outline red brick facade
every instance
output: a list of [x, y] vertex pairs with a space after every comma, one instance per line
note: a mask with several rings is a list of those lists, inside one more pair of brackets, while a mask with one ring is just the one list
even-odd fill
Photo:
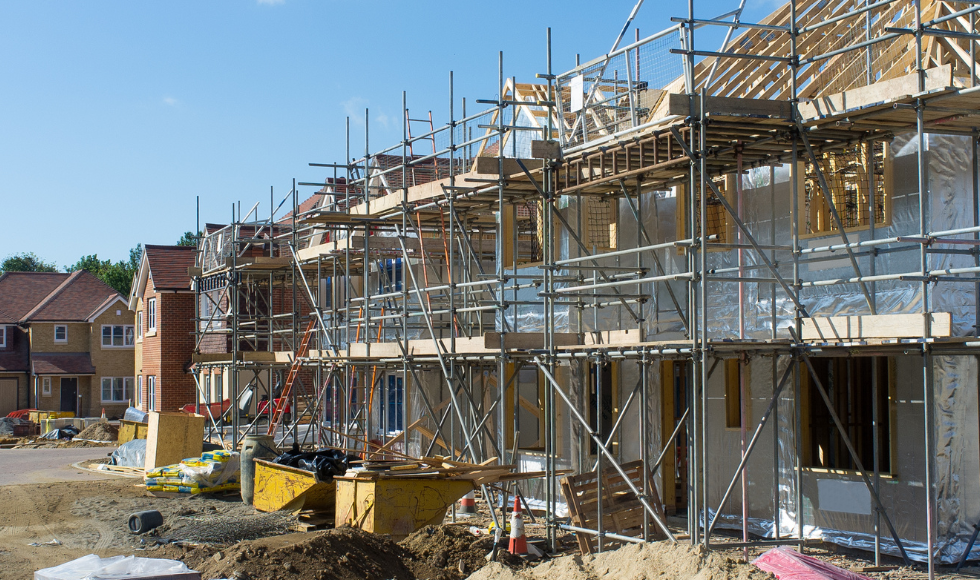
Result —
[[[141, 355], [137, 361], [137, 376], [141, 376], [142, 390], [140, 400], [140, 409], [149, 410], [150, 395], [148, 391], [149, 376], [155, 377], [155, 411], [176, 411], [182, 406], [196, 401], [196, 387], [193, 376], [187, 372], [195, 345], [194, 328], [194, 305], [195, 295], [191, 292], [155, 292], [151, 282], [147, 284], [136, 315], [143, 317], [141, 347]], [[156, 298], [156, 331], [149, 331], [146, 308], [147, 300]]]

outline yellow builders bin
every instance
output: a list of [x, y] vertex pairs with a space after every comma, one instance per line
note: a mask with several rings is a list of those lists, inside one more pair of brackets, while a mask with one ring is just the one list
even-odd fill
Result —
[[322, 482], [315, 473], [261, 459], [255, 459], [255, 477], [253, 497], [253, 505], [258, 511], [269, 512], [283, 510], [295, 511], [300, 510], [311, 510], [330, 518], [334, 518], [335, 486], [334, 482]]
[[426, 526], [442, 524], [447, 509], [467, 493], [474, 489], [472, 481], [455, 479], [370, 476], [366, 474], [358, 477], [335, 477], [336, 491], [335, 526], [340, 527], [346, 525], [379, 534], [389, 534], [397, 541]]

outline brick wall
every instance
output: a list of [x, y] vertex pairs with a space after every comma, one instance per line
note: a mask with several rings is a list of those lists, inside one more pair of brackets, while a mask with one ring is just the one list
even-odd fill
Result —
[[[81, 382], [79, 388], [82, 393], [82, 411], [88, 416], [99, 416], [104, 408], [108, 417], [121, 417], [128, 405], [130, 399], [135, 400], [134, 347], [106, 347], [102, 345], [102, 325], [116, 325], [131, 326], [135, 324], [135, 317], [133, 312], [129, 310], [123, 302], [117, 302], [95, 319], [90, 328], [91, 359], [97, 374], [91, 379], [89, 388], [86, 392], [82, 392]], [[103, 377], [132, 379], [132, 391], [125, 402], [103, 401], [102, 396], [102, 381]]]
[[195, 344], [194, 328], [195, 298], [194, 293], [156, 293], [151, 281], [147, 285], [138, 308], [142, 314], [145, 309], [146, 300], [156, 297], [156, 309], [157, 325], [155, 333], [145, 333], [139, 349], [141, 357], [137, 364], [140, 374], [143, 378], [143, 392], [140, 397], [142, 409], [148, 410], [149, 395], [146, 391], [148, 383], [147, 377], [156, 376], [156, 411], [176, 411], [183, 405], [194, 402], [196, 398], [196, 389], [193, 376], [184, 372], [190, 361]]
[[67, 342], [54, 342], [55, 323], [48, 323], [38, 322], [30, 324], [30, 346], [31, 352], [36, 353], [83, 352], [89, 352], [92, 347], [90, 332], [90, 325], [86, 323], [73, 323], [63, 324], [68, 327]]
[[[292, 351], [291, 335], [280, 333], [274, 337], [270, 349], [268, 338], [262, 335], [268, 332], [268, 304], [272, 304], [273, 314], [284, 314], [293, 312], [293, 292], [291, 288], [283, 286], [278, 280], [270, 291], [268, 284], [256, 285], [254, 290], [242, 288], [239, 298], [239, 310], [243, 317], [260, 317], [255, 328], [259, 338], [249, 341], [241, 339], [237, 348], [241, 351]], [[201, 353], [222, 354], [232, 352], [231, 334], [225, 331], [230, 328], [230, 321], [220, 313], [214, 319], [210, 328], [222, 332], [207, 332], [200, 346]], [[306, 324], [301, 318], [313, 309], [303, 289], [298, 287], [296, 297], [296, 308], [301, 317], [298, 324], [297, 343], [301, 340]], [[212, 298], [218, 302], [222, 313], [230, 311], [229, 295], [220, 290], [213, 290], [209, 292]], [[279, 331], [289, 327], [292, 321], [288, 318], [281, 318], [276, 321], [274, 329]]]

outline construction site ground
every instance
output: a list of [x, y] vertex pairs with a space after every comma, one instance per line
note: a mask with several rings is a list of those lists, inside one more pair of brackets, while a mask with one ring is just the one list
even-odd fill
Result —
[[[503, 553], [494, 564], [485, 559], [494, 544], [486, 529], [490, 519], [484, 508], [478, 515], [457, 516], [456, 522], [422, 529], [398, 544], [389, 538], [347, 528], [296, 533], [296, 516], [288, 513], [262, 514], [243, 504], [236, 495], [217, 497], [201, 495], [178, 499], [148, 497], [135, 478], [88, 471], [80, 468], [99, 462], [110, 449], [69, 448], [57, 449], [0, 449], [0, 576], [5, 580], [31, 579], [37, 569], [54, 566], [91, 553], [102, 556], [125, 555], [179, 559], [203, 573], [202, 578], [271, 579], [275, 578], [405, 580], [514, 580], [551, 579], [566, 580], [679, 578], [705, 580], [752, 580], [772, 577], [743, 562], [742, 550], [705, 551], [686, 542], [630, 545], [595, 556], [579, 556], [573, 536], [561, 537], [562, 555], [532, 563]], [[806, 551], [844, 568], [855, 569], [871, 565], [870, 553], [842, 551], [826, 545], [810, 548]], [[126, 525], [129, 514], [150, 509], [160, 510], [166, 520], [164, 526], [140, 536], [130, 534]], [[904, 580], [927, 577], [922, 566], [912, 569], [899, 567], [880, 572], [866, 572], [868, 577]], [[980, 568], [966, 568], [956, 575], [951, 568], [941, 568], [939, 578], [980, 578]], [[527, 521], [529, 541], [542, 540], [544, 527]], [[762, 549], [753, 549], [749, 558], [761, 555]], [[898, 561], [889, 558], [885, 563], [894, 566]], [[16, 479], [2, 475], [17, 472]], [[30, 462], [32, 469], [19, 469]]]

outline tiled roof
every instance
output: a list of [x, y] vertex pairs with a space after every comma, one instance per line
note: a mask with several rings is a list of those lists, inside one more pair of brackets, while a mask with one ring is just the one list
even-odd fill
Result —
[[0, 323], [12, 324], [22, 321], [24, 317], [42, 301], [62, 284], [70, 275], [66, 273], [48, 272], [6, 272], [0, 276]]
[[[297, 205], [297, 216], [301, 216], [306, 212], [312, 209], [319, 207], [326, 196], [321, 193], [314, 193], [308, 198]], [[292, 209], [276, 221], [281, 224], [291, 220], [293, 215]]]
[[148, 245], [144, 247], [149, 265], [150, 274], [155, 290], [189, 290], [191, 286], [191, 279], [187, 269], [194, 266], [196, 261], [196, 246], [176, 246]]
[[91, 361], [89, 353], [60, 353], [56, 354], [34, 354], [30, 357], [33, 374], [40, 375], [88, 375], [95, 374], [95, 369]]
[[113, 299], [122, 297], [118, 292], [87, 271], [81, 270], [72, 273], [56, 288], [21, 318], [20, 322], [57, 321], [55, 322], [75, 321], [84, 322]]

